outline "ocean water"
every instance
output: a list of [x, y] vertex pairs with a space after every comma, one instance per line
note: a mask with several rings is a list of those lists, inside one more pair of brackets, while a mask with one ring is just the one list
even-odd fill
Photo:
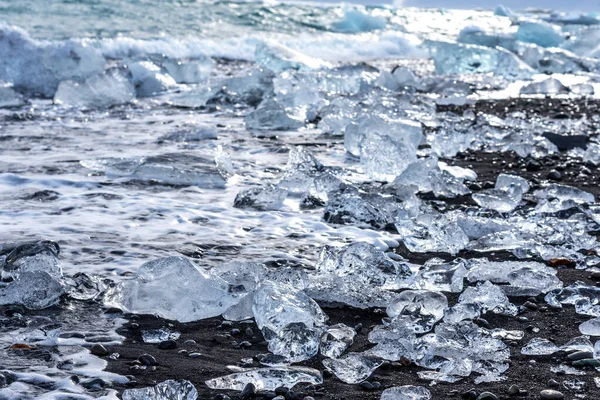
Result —
[[[559, 60], [554, 75], [573, 94], [597, 88], [596, 16], [590, 14], [564, 15], [542, 10], [507, 15], [493, 10], [459, 10], [350, 5], [337, 3], [114, 0], [0, 0], [0, 250], [25, 241], [54, 240], [61, 246], [60, 258], [65, 278], [80, 272], [117, 282], [132, 275], [142, 263], [160, 257], [185, 254], [206, 270], [233, 259], [312, 269], [322, 247], [365, 241], [384, 251], [398, 246], [398, 236], [388, 230], [325, 222], [322, 207], [302, 208], [306, 184], [293, 188], [275, 211], [233, 207], [238, 192], [278, 183], [296, 167], [287, 163], [292, 149], [303, 148], [349, 183], [379, 185], [344, 141], [345, 126], [366, 114], [408, 119], [433, 130], [461, 120], [436, 113], [436, 105], [465, 103], [478, 98], [500, 98], [518, 95], [522, 86], [547, 79], [548, 58]], [[18, 372], [17, 383], [0, 391], [0, 397], [20, 399], [76, 393], [82, 398], [116, 398], [114, 390], [90, 391], [65, 380], [68, 375], [124, 381], [101, 370], [106, 365], [83, 350], [93, 343], [111, 343], [122, 339], [114, 331], [123, 321], [102, 314], [101, 304], [68, 304], [62, 308], [26, 314], [23, 320], [3, 319], [0, 342], [7, 345], [30, 341], [60, 349], [51, 362], [25, 361], [4, 349], [5, 368]], [[486, 141], [492, 150], [515, 150], [536, 156], [554, 149], [528, 137], [520, 143]], [[42, 327], [58, 322], [64, 334], [84, 330], [89, 340], [66, 340]], [[546, 44], [530, 45], [553, 37], [548, 32], [557, 34], [555, 48], [573, 53], [544, 53]], [[398, 66], [411, 70], [416, 81], [398, 81], [391, 73]], [[557, 131], [565, 127], [528, 120], [518, 127], [526, 131], [533, 126]], [[56, 365], [74, 359], [86, 366], [67, 374]], [[369, 166], [377, 177], [394, 175], [393, 165]], [[255, 110], [268, 107], [274, 97], [281, 106], [256, 117]], [[417, 155], [426, 156], [446, 139], [433, 142]], [[448, 137], [450, 158], [461, 144]], [[473, 40], [488, 47], [451, 46]], [[533, 21], [531, 30], [519, 32], [519, 27]], [[495, 49], [495, 43], [506, 44], [508, 49]], [[585, 130], [584, 123], [570, 128]]]

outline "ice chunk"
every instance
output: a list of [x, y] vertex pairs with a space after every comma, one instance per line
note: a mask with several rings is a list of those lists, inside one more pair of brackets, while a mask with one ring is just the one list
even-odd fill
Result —
[[594, 346], [590, 340], [587, 336], [580, 336], [572, 339], [564, 345], [560, 346], [560, 350], [565, 352], [584, 351], [594, 351]]
[[343, 18], [339, 21], [332, 24], [332, 30], [345, 33], [352, 33], [367, 32], [386, 28], [386, 23], [384, 19], [371, 15], [363, 8], [350, 8], [345, 10]]
[[478, 304], [483, 312], [488, 311], [513, 316], [517, 314], [517, 307], [509, 301], [507, 297], [500, 288], [488, 281], [475, 287], [469, 287], [459, 296], [459, 303], [467, 303]]
[[0, 108], [6, 108], [19, 107], [25, 104], [25, 99], [24, 101], [23, 96], [16, 92], [12, 88], [5, 86], [0, 86]]
[[196, 389], [192, 383], [186, 380], [167, 380], [161, 383], [160, 383], [155, 386], [138, 389], [126, 389], [123, 393], [123, 400], [195, 400], [199, 397]]
[[494, 11], [494, 15], [500, 16], [511, 17], [513, 14], [512, 10], [509, 8], [503, 5], [498, 5]]
[[187, 322], [218, 316], [240, 300], [240, 295], [233, 292], [228, 284], [222, 279], [200, 268], [184, 257], [167, 257], [144, 263], [138, 270], [132, 279], [121, 282], [113, 288], [109, 289], [105, 298], [105, 305], [112, 307], [116, 307], [129, 312], [143, 314], [154, 314], [163, 318]]
[[464, 320], [472, 320], [478, 318], [481, 314], [481, 309], [479, 305], [472, 303], [459, 303], [452, 307], [447, 308], [444, 313], [444, 322], [451, 324], [455, 324], [460, 322]]
[[372, 356], [359, 353], [350, 353], [342, 358], [334, 359], [327, 359], [323, 360], [323, 365], [341, 381], [350, 384], [356, 384], [364, 381], [369, 378], [375, 369], [376, 369], [383, 364], [383, 360], [377, 358]]
[[544, 338], [532, 338], [528, 344], [521, 349], [521, 353], [527, 355], [550, 355], [555, 353], [559, 351], [559, 347], [555, 344], [549, 340]]
[[283, 205], [284, 200], [287, 199], [288, 191], [272, 184], [268, 184], [264, 186], [243, 190], [238, 193], [234, 201], [234, 207], [239, 208], [252, 208], [260, 211], [279, 210]]
[[374, 179], [381, 181], [392, 181], [405, 170], [412, 161], [416, 160], [416, 148], [403, 140], [397, 140], [387, 135], [381, 136], [377, 135], [373, 135], [362, 140], [360, 148], [360, 160], [362, 168], [365, 174]]
[[447, 252], [451, 254], [455, 254], [467, 246], [469, 240], [467, 236], [457, 224], [455, 218], [446, 214], [439, 213], [429, 207], [421, 207], [421, 209], [416, 217], [413, 217], [403, 209], [397, 214], [395, 224], [401, 239], [409, 250], [413, 252]]
[[583, 84], [577, 84], [573, 85], [568, 88], [572, 94], [583, 96], [592, 96], [595, 94], [595, 90], [593, 86], [590, 84], [581, 83]]
[[274, 99], [269, 98], [262, 101], [257, 108], [246, 115], [245, 121], [247, 130], [279, 130], [284, 131], [297, 129], [304, 126], [304, 122], [296, 117], [291, 116], [286, 112], [285, 107]]
[[36, 310], [42, 309], [53, 305], [57, 303], [64, 290], [60, 282], [45, 271], [36, 270], [20, 273], [18, 279], [14, 281], [6, 287], [0, 288], [0, 305], [20, 304], [29, 309]]
[[369, 333], [369, 341], [378, 345], [367, 351], [366, 354], [370, 355], [391, 361], [399, 361], [404, 357], [413, 360], [416, 358], [415, 350], [420, 344], [419, 340], [416, 335], [413, 329], [403, 324], [401, 320], [377, 326]]
[[379, 400], [428, 400], [432, 399], [430, 391], [424, 387], [407, 385], [405, 386], [393, 387], [386, 389], [382, 392], [381, 399]]
[[82, 80], [102, 72], [105, 64], [105, 60], [100, 51], [84, 43], [74, 41], [52, 42], [39, 42], [32, 39], [22, 29], [2, 24], [0, 28], [0, 80], [13, 83], [14, 87], [19, 90], [23, 90], [49, 98], [53, 98], [60, 81], [67, 80]]
[[162, 62], [162, 66], [166, 71], [177, 83], [186, 84], [196, 84], [204, 82], [208, 80], [214, 67], [214, 61], [209, 57], [198, 57], [200, 58], [177, 60], [179, 59], [168, 59]]
[[562, 203], [566, 203], [567, 201], [571, 201], [577, 204], [591, 204], [595, 202], [595, 198], [593, 194], [584, 191], [570, 186], [555, 184], [550, 184], [544, 189], [533, 192], [537, 198], [546, 200], [555, 199], [559, 200]]
[[570, 304], [575, 305], [576, 312], [583, 315], [588, 315], [596, 317], [600, 317], [600, 288], [585, 285], [581, 282], [576, 282], [576, 283], [565, 288], [553, 290], [545, 296], [545, 301], [552, 307], [561, 308], [563, 304]]
[[441, 320], [444, 315], [444, 311], [448, 306], [448, 300], [444, 295], [438, 292], [423, 290], [405, 290], [392, 300], [386, 311], [389, 316], [394, 319], [393, 323], [399, 322], [418, 333], [422, 333], [430, 331], [437, 321]]
[[324, 166], [315, 158], [313, 154], [301, 146], [295, 146], [290, 151], [286, 169], [280, 181], [278, 186], [285, 189], [293, 193], [303, 193], [308, 190], [315, 177], [324, 170]]
[[523, 42], [536, 44], [543, 47], [557, 47], [565, 40], [559, 27], [542, 21], [528, 21], [520, 23], [516, 36], [517, 40]]
[[520, 186], [511, 185], [508, 189], [489, 189], [480, 191], [472, 194], [472, 198], [480, 207], [493, 210], [504, 213], [513, 211], [518, 206], [522, 199], [522, 190]]
[[553, 78], [549, 78], [544, 80], [530, 83], [524, 86], [520, 90], [520, 94], [530, 95], [541, 94], [548, 95], [565, 94], [569, 92], [569, 89], [565, 86], [557, 79]]
[[353, 340], [356, 334], [355, 330], [341, 323], [328, 327], [326, 332], [321, 339], [320, 351], [323, 356], [330, 358], [339, 358], [347, 348], [353, 344]]
[[287, 284], [264, 281], [255, 290], [252, 308], [255, 320], [269, 344], [269, 350], [274, 354], [286, 357], [289, 361], [294, 362], [305, 360], [311, 358], [317, 354], [321, 335], [324, 330], [324, 323], [327, 318], [316, 302], [309, 297], [302, 291], [294, 288]]
[[600, 336], [600, 317], [599, 317], [592, 319], [583, 323], [579, 325], [579, 331], [584, 335], [592, 336], [596, 336], [596, 337]]
[[402, 142], [411, 147], [418, 148], [423, 138], [422, 127], [420, 123], [406, 119], [392, 120], [376, 115], [368, 115], [360, 118], [355, 122], [347, 126], [345, 132], [344, 142], [346, 150], [351, 154], [357, 156], [361, 156], [361, 148], [363, 141], [368, 140], [374, 137], [388, 137], [391, 141], [398, 142]]
[[430, 259], [419, 270], [415, 279], [415, 283], [420, 289], [458, 293], [462, 291], [463, 287], [463, 279], [467, 273], [464, 260], [459, 259], [446, 263], [439, 259]]
[[169, 75], [161, 71], [161, 68], [149, 61], [141, 61], [128, 64], [129, 69], [131, 72], [137, 96], [142, 97], [147, 97], [155, 95], [165, 91], [177, 84], [175, 80]]
[[229, 154], [223, 150], [222, 146], [219, 145], [216, 150], [214, 159], [215, 161], [216, 168], [220, 175], [225, 179], [229, 179], [235, 175], [235, 170]]
[[520, 60], [512, 53], [501, 48], [489, 48], [475, 45], [438, 41], [428, 41], [427, 44], [435, 64], [436, 72], [441, 74], [493, 73], [496, 75], [515, 78], [525, 78], [531, 76], [533, 71], [529, 66]]
[[314, 385], [318, 385], [323, 383], [323, 379], [321, 373], [315, 369], [304, 367], [274, 367], [272, 368], [265, 368], [251, 369], [208, 380], [204, 383], [211, 389], [234, 390], [241, 391], [245, 388], [247, 384], [252, 383], [258, 391], [273, 391], [277, 388], [281, 387], [292, 388], [299, 383], [304, 383]]
[[276, 73], [289, 69], [304, 71], [313, 69], [328, 68], [332, 66], [328, 63], [319, 59], [313, 58], [273, 41], [261, 42], [257, 44], [255, 52], [255, 59], [258, 64]]
[[159, 329], [143, 330], [141, 333], [142, 339], [144, 343], [159, 343], [163, 341], [170, 340], [178, 340], [181, 334], [177, 331], [173, 331], [167, 328], [157, 328]]
[[22, 272], [43, 271], [57, 279], [62, 278], [62, 267], [58, 258], [60, 251], [60, 247], [56, 242], [50, 241], [40, 241], [36, 242], [26, 243], [3, 249], [2, 253], [7, 253], [5, 258], [0, 258], [0, 269], [3, 279], [17, 279]]
[[104, 295], [108, 287], [110, 280], [94, 275], [86, 275], [88, 274], [78, 272], [71, 277], [64, 279], [66, 283], [68, 295], [71, 299], [81, 300], [85, 301], [94, 300]]
[[91, 77], [83, 82], [71, 81], [64, 81], [60, 83], [54, 97], [55, 103], [71, 107], [100, 108], [127, 103], [134, 100], [136, 95], [134, 85], [129, 71], [118, 68], [112, 68], [102, 73]]
[[439, 161], [435, 158], [424, 158], [416, 161], [408, 165], [406, 169], [394, 180], [394, 184], [407, 185], [414, 185], [418, 186], [420, 192], [433, 192], [437, 197], [441, 196], [449, 198], [464, 195], [469, 193], [469, 189], [463, 184], [462, 179], [457, 178], [446, 170], [442, 170], [439, 166]]
[[508, 190], [514, 187], [519, 187], [522, 193], [526, 193], [530, 190], [530, 186], [527, 180], [521, 177], [514, 175], [504, 174], [502, 173], [498, 175], [496, 180], [495, 187], [497, 189], [504, 190]]

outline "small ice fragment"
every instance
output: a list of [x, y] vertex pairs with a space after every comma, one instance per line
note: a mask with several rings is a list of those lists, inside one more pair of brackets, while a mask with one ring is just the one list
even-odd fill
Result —
[[406, 385], [406, 386], [395, 387], [389, 388], [383, 391], [380, 400], [431, 400], [431, 393], [425, 387], [417, 386]]
[[118, 68], [112, 68], [102, 73], [91, 77], [81, 83], [74, 81], [64, 81], [60, 83], [54, 97], [54, 103], [61, 104], [69, 107], [102, 108], [127, 103], [133, 101], [136, 95], [134, 85], [129, 71]]
[[460, 293], [463, 289], [463, 279], [467, 273], [464, 260], [458, 258], [452, 262], [445, 263], [438, 259], [433, 259], [426, 262], [419, 270], [415, 279], [416, 284], [420, 289], [447, 292]]
[[593, 351], [594, 346], [588, 337], [584, 336], [580, 336], [572, 339], [564, 345], [560, 347], [560, 350], [565, 352], [584, 351]]
[[195, 400], [199, 397], [196, 389], [192, 383], [186, 380], [167, 380], [161, 383], [160, 383], [155, 386], [138, 389], [128, 389], [123, 392], [123, 400]]
[[292, 193], [303, 193], [308, 190], [311, 184], [317, 175], [323, 171], [324, 167], [316, 158], [312, 153], [301, 146], [295, 146], [290, 151], [285, 171], [279, 183], [279, 187], [287, 190]]
[[480, 207], [493, 210], [504, 213], [513, 211], [519, 204], [522, 199], [521, 187], [510, 186], [508, 190], [496, 189], [489, 189], [480, 191], [472, 194], [472, 198]]
[[288, 191], [284, 189], [268, 183], [267, 185], [255, 188], [252, 188], [240, 191], [236, 196], [234, 202], [234, 207], [243, 209], [250, 208], [262, 211], [275, 210], [279, 210], [283, 205], [284, 200], [287, 199]]
[[599, 317], [592, 319], [583, 323], [579, 325], [579, 330], [583, 335], [596, 336], [600, 336], [600, 317]]
[[46, 272], [53, 277], [59, 279], [63, 277], [61, 264], [58, 258], [60, 251], [58, 244], [52, 241], [37, 241], [39, 242], [24, 243], [17, 246], [10, 250], [4, 259], [0, 257], [0, 271], [3, 279], [11, 278], [16, 279], [21, 273], [29, 271], [42, 271]]
[[144, 343], [159, 343], [163, 341], [170, 340], [177, 340], [180, 336], [180, 332], [173, 331], [167, 328], [158, 328], [160, 329], [142, 330], [141, 335]]
[[132, 279], [123, 281], [108, 291], [105, 300], [105, 305], [119, 308], [125, 311], [142, 314], [154, 314], [163, 318], [177, 320], [181, 322], [189, 322], [220, 315], [231, 306], [238, 303], [240, 299], [239, 295], [231, 292], [229, 284], [219, 277], [199, 267], [186, 258], [182, 257], [167, 257], [144, 263], [138, 270]]
[[548, 95], [565, 94], [569, 92], [569, 89], [565, 86], [557, 79], [553, 78], [549, 78], [542, 81], [534, 82], [528, 84], [524, 86], [520, 89], [520, 94], [530, 95], [541, 94]]
[[475, 287], [469, 287], [459, 296], [459, 303], [471, 303], [478, 304], [481, 308], [482, 312], [490, 311], [507, 315], [517, 315], [517, 307], [510, 302], [508, 298], [499, 287], [487, 281]]
[[215, 155], [215, 162], [217, 170], [225, 180], [226, 179], [230, 178], [235, 175], [235, 170], [229, 154], [223, 150], [222, 146], [218, 146]]
[[246, 115], [245, 120], [246, 128], [250, 130], [268, 130], [283, 131], [299, 129], [304, 126], [304, 122], [298, 118], [288, 115], [284, 106], [274, 99], [268, 98], [261, 102], [257, 108]]
[[422, 333], [430, 331], [435, 323], [443, 318], [445, 309], [448, 307], [448, 300], [444, 295], [438, 292], [423, 290], [405, 290], [392, 300], [386, 311], [389, 316], [394, 319], [400, 320], [416, 333]]
[[354, 337], [356, 334], [355, 330], [341, 323], [328, 327], [327, 331], [323, 336], [321, 340], [320, 351], [323, 356], [330, 358], [339, 358], [343, 353], [353, 342]]
[[383, 364], [383, 360], [378, 358], [360, 353], [350, 353], [342, 358], [334, 359], [327, 359], [323, 360], [323, 365], [341, 381], [350, 384], [357, 384], [364, 381], [370, 377], [374, 370]]
[[161, 93], [176, 85], [175, 80], [169, 75], [162, 72], [161, 68], [149, 61], [141, 61], [139, 62], [130, 63], [128, 66], [131, 72], [137, 96], [142, 97], [147, 97], [156, 95]]
[[305, 383], [313, 385], [318, 385], [323, 383], [321, 372], [315, 369], [304, 367], [273, 367], [271, 368], [260, 368], [247, 370], [208, 380], [204, 383], [211, 389], [232, 390], [241, 391], [245, 388], [247, 384], [252, 383], [258, 391], [272, 391], [280, 387], [292, 388], [299, 383]]
[[374, 179], [381, 181], [391, 182], [407, 168], [412, 161], [416, 160], [416, 148], [411, 144], [403, 140], [398, 140], [388, 135], [373, 135], [365, 137], [361, 142], [360, 147], [360, 160], [362, 168], [365, 174]]
[[498, 176], [496, 180], [495, 189], [508, 190], [514, 187], [518, 186], [523, 194], [528, 192], [530, 190], [530, 186], [527, 180], [519, 176], [501, 173]]
[[18, 107], [24, 105], [25, 103], [23, 96], [16, 92], [10, 87], [0, 85], [0, 108], [7, 108]]
[[451, 324], [455, 324], [460, 322], [464, 320], [473, 320], [480, 317], [481, 313], [481, 308], [478, 304], [470, 303], [459, 303], [454, 306], [447, 308], [444, 313], [444, 322]]
[[43, 271], [38, 270], [34, 271], [29, 271], [21, 273], [18, 278], [6, 287], [0, 288], [0, 305], [20, 304], [28, 309], [37, 310], [48, 307], [57, 303], [64, 291], [60, 282], [54, 277]]
[[79, 272], [65, 279], [68, 296], [73, 299], [87, 301], [96, 299], [102, 296], [108, 288], [108, 282], [102, 277], [95, 275], [90, 276], [84, 273]]
[[527, 355], [551, 355], [560, 350], [558, 346], [549, 340], [544, 338], [532, 338], [528, 344], [521, 349], [521, 353]]
[[162, 66], [167, 72], [177, 83], [188, 84], [196, 84], [204, 82], [209, 79], [214, 66], [214, 61], [209, 57], [200, 57], [198, 58], [182, 60], [172, 59], [168, 59], [162, 62]]

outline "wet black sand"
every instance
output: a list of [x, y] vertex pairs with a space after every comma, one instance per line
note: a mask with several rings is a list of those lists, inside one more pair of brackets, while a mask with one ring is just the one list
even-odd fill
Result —
[[[551, 372], [551, 367], [568, 363], [565, 352], [547, 356], [523, 356], [519, 350], [534, 337], [548, 338], [560, 346], [580, 334], [577, 325], [590, 318], [577, 315], [571, 307], [558, 310], [547, 307], [541, 295], [535, 299], [511, 298], [515, 304], [521, 305], [528, 300], [537, 303], [537, 309], [526, 309], [517, 317], [508, 317], [487, 313], [477, 323], [487, 328], [499, 328], [525, 331], [524, 339], [517, 342], [506, 341], [511, 351], [510, 368], [505, 374], [506, 381], [474, 385], [475, 374], [457, 383], [432, 385], [419, 380], [416, 373], [421, 368], [401, 363], [391, 363], [376, 370], [367, 381], [381, 383], [380, 389], [368, 390], [360, 385], [348, 385], [326, 373], [323, 385], [317, 387], [297, 385], [287, 397], [303, 399], [307, 395], [317, 399], [379, 399], [383, 389], [401, 385], [426, 385], [435, 399], [475, 399], [484, 392], [491, 392], [500, 399], [508, 398], [539, 399], [541, 389], [555, 389], [564, 393], [566, 399], [600, 399], [600, 391], [594, 383], [593, 377], [600, 375], [594, 370], [583, 370], [587, 375], [575, 376]], [[256, 356], [267, 352], [267, 347], [255, 323], [224, 323], [220, 317], [192, 323], [182, 324], [149, 316], [129, 316], [129, 321], [120, 332], [127, 338], [123, 345], [110, 347], [108, 351], [119, 353], [120, 357], [116, 360], [108, 359], [108, 371], [131, 376], [133, 380], [124, 388], [149, 386], [168, 379], [188, 379], [198, 388], [199, 399], [213, 399], [221, 393], [239, 399], [238, 392], [214, 391], [207, 388], [203, 381], [229, 373], [226, 366], [231, 365], [241, 366], [241, 359], [253, 359], [253, 366], [259, 367]], [[568, 159], [563, 153], [539, 160], [523, 159], [512, 153], [494, 154], [479, 152], [470, 152], [456, 156], [450, 163], [475, 169], [479, 176], [477, 184], [472, 185], [473, 192], [492, 185], [498, 174], [503, 172], [516, 174], [532, 180], [533, 189], [547, 182], [558, 182], [581, 188], [598, 196], [600, 192], [600, 177], [595, 166], [577, 159]], [[546, 115], [555, 118], [579, 118], [597, 114], [600, 104], [596, 101], [567, 101], [551, 99], [482, 102], [467, 107], [501, 116], [511, 111], [522, 110], [533, 115]], [[371, 347], [366, 337], [374, 325], [378, 325], [386, 312], [380, 309], [324, 308], [332, 324], [342, 322], [350, 326], [363, 325], [349, 351], [361, 351]], [[166, 350], [159, 349], [157, 344], [144, 344], [141, 338], [140, 330], [167, 327], [181, 332], [176, 349]], [[581, 280], [591, 285], [597, 284], [587, 272], [560, 265], [558, 275], [565, 285]], [[156, 359], [159, 366], [141, 369], [135, 366], [137, 358], [143, 354], [152, 354]], [[472, 254], [464, 252], [458, 255], [466, 258], [486, 256], [500, 260], [515, 260], [509, 253]], [[422, 262], [438, 254], [412, 254], [402, 247], [396, 251], [415, 262]], [[584, 389], [578, 392], [565, 386], [565, 382], [576, 379], [586, 382]], [[322, 356], [299, 364], [322, 370]], [[473, 204], [468, 196], [451, 202], [455, 205]], [[465, 107], [443, 107], [438, 111], [464, 111]], [[509, 388], [515, 384], [521, 393], [509, 395]], [[560, 173], [560, 179], [548, 179], [552, 170]], [[196, 351], [202, 355], [194, 359], [187, 355]], [[185, 340], [195, 340], [197, 345], [184, 345]], [[252, 345], [247, 348], [238, 345], [245, 340]], [[255, 398], [274, 397], [273, 392]], [[449, 295], [451, 303], [457, 300], [457, 295]]]

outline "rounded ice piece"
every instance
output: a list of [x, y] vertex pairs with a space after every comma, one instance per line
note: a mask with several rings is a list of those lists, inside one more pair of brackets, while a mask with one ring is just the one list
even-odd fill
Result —
[[212, 389], [217, 389], [243, 391], [247, 384], [252, 383], [258, 391], [272, 391], [279, 387], [291, 388], [300, 383], [305, 383], [315, 385], [322, 384], [323, 380], [321, 372], [315, 369], [304, 367], [274, 367], [270, 368], [264, 368], [252, 369], [243, 371], [212, 379], [205, 382], [208, 387]]
[[199, 397], [196, 389], [192, 383], [186, 380], [167, 380], [161, 383], [160, 383], [155, 386], [138, 389], [128, 389], [123, 392], [123, 400], [195, 400]]
[[600, 317], [589, 320], [579, 325], [579, 330], [583, 335], [596, 336], [596, 337], [600, 336]]
[[419, 386], [405, 385], [407, 386], [402, 386], [389, 388], [383, 391], [381, 396], [381, 400], [431, 400], [431, 394], [427, 388]]

